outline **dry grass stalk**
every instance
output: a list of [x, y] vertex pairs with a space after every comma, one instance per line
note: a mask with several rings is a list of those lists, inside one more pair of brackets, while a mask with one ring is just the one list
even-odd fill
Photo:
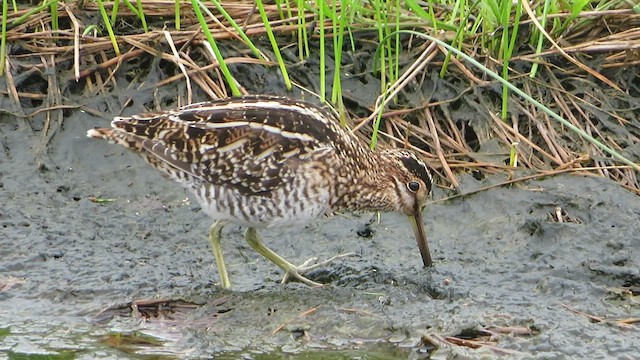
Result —
[[[113, 89], [122, 87], [116, 75], [122, 64], [145, 55], [172, 63], [180, 70], [174, 75], [145, 86], [156, 87], [179, 84], [179, 103], [190, 103], [196, 88], [211, 97], [223, 97], [227, 95], [213, 58], [206, 47], [197, 21], [187, 3], [182, 5], [182, 30], [155, 29], [145, 33], [118, 35], [117, 40], [124, 50], [120, 56], [115, 57], [108, 37], [81, 33], [99, 18], [96, 3], [65, 3], [60, 22], [69, 26], [57, 31], [51, 30], [49, 13], [44, 12], [31, 16], [22, 24], [13, 24], [27, 9], [9, 14], [8, 42], [21, 50], [21, 55], [12, 55], [7, 59], [6, 94], [17, 104], [11, 115], [28, 117], [45, 112], [46, 120], [41, 146], [43, 150], [61, 125], [64, 109], [79, 108], [99, 116], [99, 111], [79, 105], [68, 105], [62, 94], [71, 82], [84, 81], [84, 96], [107, 95]], [[530, 105], [516, 98], [511, 99], [512, 112], [508, 123], [496, 116], [496, 102], [480, 95], [475, 102], [472, 93], [491, 94], [491, 88], [497, 86], [452, 57], [451, 75], [469, 83], [469, 87], [449, 101], [419, 104], [413, 109], [386, 111], [384, 117], [388, 121], [382, 127], [384, 139], [397, 145], [407, 144], [423, 154], [449, 187], [459, 188], [454, 170], [494, 172], [510, 170], [505, 162], [510, 144], [517, 143], [520, 163], [543, 174], [568, 171], [585, 171], [612, 179], [631, 190], [640, 193], [637, 174], [627, 167], [613, 167], [601, 151], [572, 134]], [[600, 56], [600, 68], [613, 70], [640, 64], [640, 16], [629, 9], [582, 13], [581, 17], [600, 18], [599, 25], [570, 29], [560, 43], [550, 50], [539, 54], [522, 54], [512, 58], [511, 63], [539, 62], [542, 81], [511, 69], [512, 78], [534, 97], [548, 104], [573, 124], [604, 140], [615, 149], [624, 150], [631, 143], [640, 143], [640, 133], [613, 99], [621, 94], [607, 91], [606, 96], [567, 88], [570, 83], [582, 82], [595, 89], [600, 89], [587, 75], [599, 78], [615, 89], [621, 86], [580, 63], [585, 56]], [[265, 31], [252, 1], [246, 0], [223, 4], [226, 10], [251, 36]], [[415, 47], [424, 46], [423, 55], [397, 89], [417, 81], [424, 81], [427, 66], [440, 66], [433, 63], [438, 57], [437, 48], [416, 42]], [[148, 19], [173, 18], [174, 1], [141, 1]], [[285, 34], [296, 30], [297, 19], [280, 19], [275, 5], [267, 8], [275, 32]], [[486, 116], [481, 125], [458, 120], [451, 106], [467, 106]], [[484, 61], [486, 65], [498, 70], [501, 62], [484, 54], [471, 37], [462, 50]], [[227, 22], [210, 19], [210, 25], [219, 30], [212, 32], [216, 39], [239, 39]], [[46, 92], [23, 91], [22, 82], [37, 73], [47, 82]], [[502, 149], [489, 158], [478, 152], [478, 145], [496, 139]], [[240, 55], [226, 60], [227, 64], [240, 63], [271, 66], [275, 64]], [[601, 132], [604, 123], [607, 127], [618, 126], [628, 132], [623, 138]], [[119, 15], [123, 26], [133, 28], [123, 21], [137, 22], [128, 8], [121, 6]], [[576, 66], [559, 68], [558, 54], [571, 59]], [[363, 138], [371, 134], [370, 122], [364, 121], [359, 124]], [[42, 103], [32, 113], [27, 113], [21, 102]], [[307, 14], [307, 21], [312, 24], [314, 14]]]

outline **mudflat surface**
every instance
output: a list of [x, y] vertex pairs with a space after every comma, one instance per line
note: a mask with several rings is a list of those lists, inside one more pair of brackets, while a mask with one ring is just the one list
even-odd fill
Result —
[[[206, 235], [211, 222], [181, 187], [163, 178], [137, 156], [119, 147], [84, 137], [88, 128], [108, 125], [109, 118], [96, 118], [78, 111], [70, 114], [45, 151], [39, 151], [41, 133], [37, 123], [3, 117], [0, 123], [0, 339], [0, 357], [46, 354], [52, 359], [135, 358], [279, 358], [283, 353], [295, 358], [432, 358], [502, 356], [509, 358], [640, 358], [640, 333], [637, 326], [616, 322], [640, 315], [638, 300], [619, 288], [640, 286], [640, 200], [616, 184], [599, 178], [565, 175], [487, 191], [428, 206], [424, 218], [436, 267], [424, 270], [408, 220], [397, 214], [384, 214], [369, 226], [374, 235], [368, 238], [357, 235], [373, 214], [343, 214], [321, 219], [303, 228], [261, 231], [264, 242], [295, 264], [314, 256], [323, 259], [344, 252], [357, 253], [309, 274], [311, 278], [329, 285], [315, 290], [299, 284], [279, 284], [282, 272], [250, 249], [239, 226], [225, 227], [223, 246], [234, 290], [225, 292], [216, 287], [217, 273]], [[476, 350], [463, 346], [431, 346], [429, 340], [506, 327], [529, 330], [529, 334], [495, 332], [489, 346]], [[504, 175], [480, 181], [463, 176], [462, 187], [466, 191], [504, 180]], [[565, 215], [562, 223], [552, 220], [558, 206]], [[434, 201], [448, 195], [436, 189]], [[604, 322], [591, 321], [585, 313], [601, 318]], [[161, 306], [144, 306], [162, 299]], [[92, 197], [114, 201], [92, 202]]]

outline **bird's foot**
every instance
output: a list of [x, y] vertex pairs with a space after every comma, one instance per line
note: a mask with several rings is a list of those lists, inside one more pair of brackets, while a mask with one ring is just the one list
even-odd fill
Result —
[[349, 253], [346, 253], [337, 255], [325, 260], [320, 262], [315, 263], [319, 258], [312, 258], [307, 260], [302, 264], [300, 266], [287, 269], [281, 283], [286, 283], [292, 280], [298, 281], [310, 286], [315, 287], [319, 287], [323, 286], [323, 284], [312, 281], [301, 275], [317, 268], [325, 266], [334, 261], [346, 257], [351, 256], [355, 256], [356, 254], [352, 252]]

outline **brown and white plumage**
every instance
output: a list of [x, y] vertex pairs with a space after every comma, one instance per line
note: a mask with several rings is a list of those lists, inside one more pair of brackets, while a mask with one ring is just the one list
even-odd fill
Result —
[[[151, 165], [190, 190], [198, 200], [205, 212], [215, 220], [228, 221], [253, 228], [259, 228], [303, 224], [316, 217], [335, 210], [399, 211], [411, 216], [425, 266], [432, 264], [419, 214], [432, 187], [432, 178], [425, 164], [413, 153], [405, 150], [391, 149], [375, 152], [360, 144], [354, 135], [341, 126], [334, 114], [322, 108], [301, 101], [269, 96], [247, 96], [189, 105], [172, 111], [114, 118], [111, 128], [98, 128], [87, 131], [88, 137], [103, 138], [139, 152]], [[289, 269], [270, 258], [289, 273]]]

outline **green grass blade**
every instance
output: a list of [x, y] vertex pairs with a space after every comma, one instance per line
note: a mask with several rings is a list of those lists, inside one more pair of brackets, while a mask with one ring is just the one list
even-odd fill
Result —
[[[357, 1], [355, 2], [351, 2], [349, 7], [349, 12], [347, 17], [345, 21], [349, 24], [353, 23], [355, 21], [355, 17], [357, 10], [362, 4], [362, 3]], [[350, 46], [352, 52], [356, 52], [356, 41], [351, 30], [351, 26], [346, 26], [346, 30], [349, 34]]]
[[[377, 143], [378, 136], [380, 123], [381, 123], [383, 111], [379, 111], [373, 125], [373, 130], [371, 138], [370, 147], [371, 150], [375, 150]], [[384, 98], [382, 102], [383, 104], [384, 102]]]
[[399, 78], [400, 70], [400, 57], [401, 51], [400, 28], [400, 13], [401, 5], [398, 0], [396, 0], [395, 5], [395, 27], [394, 32], [396, 33], [394, 41], [395, 42], [394, 59], [395, 66], [394, 71], [394, 81]]
[[519, 29], [520, 21], [522, 13], [522, 0], [518, 0], [516, 4], [516, 11], [515, 15], [513, 19], [513, 28], [508, 49], [508, 57], [511, 57], [515, 48], [517, 38]]
[[591, 1], [592, 0], [574, 0], [571, 4], [571, 10], [572, 16], [571, 14], [570, 20], [572, 20], [576, 18]]
[[[114, 1], [113, 3], [110, 21], [112, 24], [116, 23], [117, 19], [117, 15], [119, 11], [119, 7], [120, 1]], [[128, 0], [124, 0], [124, 1], [128, 3]]]
[[485, 13], [486, 19], [490, 21], [494, 27], [498, 22], [497, 18], [498, 19], [500, 15], [501, 11], [500, 12], [500, 7], [496, 1], [497, 0], [485, 0], [481, 2], [485, 4]]
[[105, 8], [102, 0], [97, 0], [99, 9], [101, 15], [109, 36], [111, 42], [115, 52], [116, 56], [120, 56], [120, 50], [112, 28], [111, 21], [110, 23], [109, 17]]
[[287, 0], [285, 5], [286, 7], [286, 18], [291, 19], [295, 18], [293, 16], [293, 15], [291, 2], [288, 1]]
[[[456, 31], [453, 39], [451, 44], [457, 44], [457, 48], [461, 49], [464, 44], [464, 35], [466, 26], [459, 26]], [[447, 52], [441, 69], [439, 75], [442, 78], [444, 78], [450, 62], [451, 56], [454, 54], [451, 52]], [[462, 24], [467, 24], [468, 21], [471, 14], [471, 12], [467, 10], [466, 14], [460, 13], [461, 17], [460, 22]]]
[[[516, 12], [513, 21], [510, 17], [510, 9], [506, 22], [512, 21], [512, 28], [511, 35], [505, 37], [505, 41], [506, 45], [504, 49], [502, 76], [508, 83], [509, 69], [509, 60], [512, 56], [515, 45], [515, 40], [517, 39], [519, 27], [519, 22], [522, 12], [522, 0], [518, 0], [516, 4]], [[503, 84], [502, 99], [502, 110], [501, 117], [503, 121], [507, 121], [508, 111], [508, 87]], [[506, 35], [509, 24], [508, 23], [504, 27], [505, 33]]]
[[285, 17], [284, 12], [282, 9], [282, 0], [275, 0], [275, 3], [278, 15], [280, 19], [284, 19]]
[[518, 157], [517, 148], [518, 142], [514, 142], [510, 145], [510, 149], [509, 166], [512, 167], [517, 167], [518, 163]]
[[59, 28], [58, 15], [58, 3], [57, 1], [53, 1], [50, 5], [51, 22], [51, 26], [53, 30], [58, 30]]
[[[375, 0], [373, 1], [375, 12], [374, 17], [377, 23], [379, 42], [381, 51], [380, 52], [379, 64], [380, 78], [380, 92], [383, 93], [385, 92], [387, 85], [386, 69], [387, 67], [386, 50], [384, 47], [385, 41], [384, 24], [383, 15], [379, 5], [381, 0]], [[374, 136], [376, 135], [374, 131]]]
[[260, 13], [261, 18], [264, 25], [270, 42], [275, 55], [285, 83], [286, 88], [289, 90], [293, 87], [290, 79], [283, 59], [277, 42], [264, 8], [262, 0], [256, 0], [256, 4], [258, 9]]
[[497, 37], [493, 35], [499, 25], [500, 12], [496, 3], [495, 0], [481, 0], [478, 2], [479, 12], [479, 18], [481, 22], [482, 32], [482, 40], [481, 47], [485, 49], [495, 52], [496, 50]]
[[453, 23], [451, 22], [458, 17], [458, 13], [459, 13], [463, 12], [461, 11], [466, 8], [467, 4], [466, 0], [457, 0], [453, 5], [451, 12], [449, 23]]
[[[123, 2], [127, 7], [134, 15], [134, 16], [139, 17], [138, 11], [136, 7], [128, 0], [122, 0]], [[112, 13], [112, 23], [115, 23], [117, 16], [118, 12], [117, 9], [119, 9], [119, 1], [115, 1]]]
[[326, 100], [326, 69], [325, 58], [326, 54], [325, 43], [325, 30], [324, 26], [325, 18], [325, 4], [324, 0], [320, 0], [315, 3], [319, 6], [319, 21], [319, 53], [320, 51], [319, 65], [320, 75], [319, 73], [320, 91], [320, 100], [325, 103]]
[[101, 34], [100, 28], [99, 28], [97, 24], [92, 24], [88, 26], [83, 30], [82, 36], [85, 36], [93, 32], [94, 32], [94, 35], [92, 35], [97, 37], [96, 33], [97, 34]]
[[[58, 0], [51, 0], [46, 2], [45, 2], [38, 6], [30, 9], [24, 14], [21, 16], [15, 19], [11, 24], [13, 26], [19, 25], [31, 17], [32, 15], [43, 11], [48, 7], [54, 2]], [[3, 16], [7, 13], [3, 11]]]
[[[332, 104], [340, 104], [343, 102], [339, 102], [339, 98], [342, 92], [341, 83], [341, 67], [342, 51], [344, 40], [344, 35], [346, 24], [346, 13], [345, 9], [349, 0], [342, 0], [339, 15], [337, 12], [337, 7], [335, 1], [333, 6], [334, 18], [333, 24], [334, 34], [333, 38], [334, 42], [334, 62], [335, 60], [331, 100]], [[343, 109], [339, 108], [340, 113]]]
[[141, 0], [136, 0], [137, 8], [138, 12], [138, 16], [141, 21], [143, 28], [146, 34], [148, 31], [148, 26], [147, 26], [145, 14], [143, 9]]
[[298, 31], [297, 29], [298, 39], [298, 46], [299, 58], [301, 61], [308, 57], [310, 53], [308, 39], [306, 24], [305, 10], [304, 6], [305, 4], [305, 0], [296, 0], [297, 14], [297, 23]]
[[[142, 4], [141, 0], [136, 0], [136, 4], [135, 6], [128, 0], [123, 0], [124, 4], [131, 10], [134, 15], [140, 19], [143, 28], [145, 33], [149, 31], [146, 20], [146, 18]], [[112, 13], [112, 23], [116, 23], [116, 18], [118, 11], [118, 7], [119, 1], [115, 1]]]
[[0, 76], [4, 75], [4, 71], [6, 55], [6, 39], [8, 11], [8, 0], [2, 0], [2, 19], [0, 39]]
[[388, 71], [388, 84], [391, 84], [396, 78], [394, 71], [395, 66], [394, 61], [395, 60], [393, 50], [392, 42], [393, 36], [385, 36], [389, 34], [390, 26], [390, 8], [393, 4], [393, 1], [382, 0], [380, 4], [380, 9], [382, 9], [384, 26], [383, 30], [383, 34], [385, 35], [383, 39], [386, 46], [387, 55]]
[[235, 80], [229, 70], [220, 51], [204, 17], [201, 10], [201, 2], [198, 0], [191, 0], [193, 10], [200, 24], [204, 34], [212, 48], [212, 49], [225, 79], [233, 96], [241, 96], [242, 94], [237, 85]]
[[175, 11], [175, 26], [176, 30], [180, 30], [181, 26], [180, 21], [181, 23], [181, 17], [180, 13], [181, 11], [180, 0], [175, 0], [174, 13]]
[[[466, 26], [458, 26], [458, 27], [451, 43], [456, 45], [458, 49], [461, 49], [464, 44], [464, 37]], [[439, 75], [442, 79], [446, 73], [448, 68], [451, 61], [452, 52], [449, 52], [445, 55]], [[460, 11], [460, 17], [459, 22], [462, 24], [467, 24], [471, 15], [471, 11], [467, 10], [466, 12]], [[466, 0], [465, 2], [459, 5], [462, 9], [466, 8]], [[435, 22], [435, 15], [432, 9], [431, 12], [433, 17], [431, 21]], [[453, 23], [456, 19], [452, 17], [450, 21]], [[475, 26], [479, 26], [477, 18], [476, 20]], [[470, 30], [473, 31], [473, 28]]]
[[558, 31], [558, 34], [562, 34], [576, 19], [584, 9], [590, 2], [590, 0], [574, 0], [570, 5], [571, 10], [571, 14], [561, 25]]
[[215, 5], [217, 9], [230, 24], [236, 31], [238, 35], [242, 38], [245, 43], [250, 49], [256, 58], [261, 59], [266, 61], [266, 60], [257, 47], [256, 47], [243, 30], [231, 16], [226, 11], [222, 6], [218, 0], [211, 0], [214, 5]]
[[[502, 33], [499, 52], [502, 62], [502, 76], [505, 81], [509, 82], [509, 57], [510, 59], [508, 48], [510, 42], [509, 39], [509, 31], [511, 8], [511, 1], [502, 1], [501, 6], [500, 21], [502, 29]], [[508, 114], [508, 97], [509, 95], [508, 88], [504, 84], [502, 87], [502, 95], [501, 120], [506, 121]]]
[[[429, 12], [425, 11], [415, 0], [405, 0], [404, 3], [414, 16], [420, 19], [420, 26], [429, 25], [433, 27], [435, 34], [440, 30], [457, 31], [459, 26], [452, 25], [453, 23], [454, 17], [459, 9], [466, 9], [466, 0], [457, 0], [453, 6], [453, 10], [450, 12], [452, 15], [448, 22], [442, 21], [438, 19], [433, 9], [443, 4], [442, 1], [427, 0]], [[449, 4], [444, 5], [448, 6]]]
[[[544, 5], [543, 14], [540, 23], [543, 29], [546, 28], [547, 15], [549, 10], [550, 0], [545, 0]], [[543, 42], [545, 38], [543, 33], [540, 31], [538, 31], [538, 36], [537, 45], [535, 53], [538, 54], [542, 52], [542, 48]], [[531, 70], [529, 75], [531, 78], [535, 77], [537, 72], [538, 66], [538, 62], [533, 62]]]
[[[405, 0], [405, 2], [408, 8], [415, 14], [419, 17], [425, 19], [430, 19], [434, 18], [432, 13], [427, 13], [423, 8], [419, 6], [415, 0]], [[430, 0], [429, 3], [430, 3], [429, 8], [430, 10], [433, 9], [433, 5]]]

